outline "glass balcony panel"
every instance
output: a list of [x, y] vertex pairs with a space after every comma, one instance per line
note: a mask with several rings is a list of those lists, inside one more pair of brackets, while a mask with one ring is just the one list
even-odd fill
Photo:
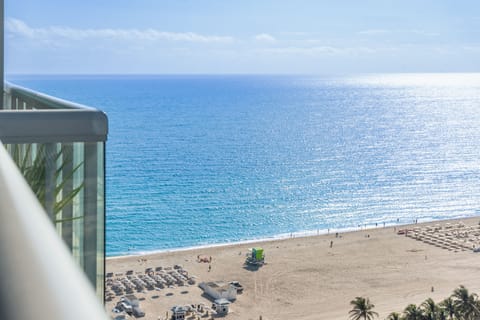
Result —
[[[30, 187], [3, 147], [0, 140], [0, 257], [0, 271], [0, 281], [4, 295], [0, 293], [0, 304], [2, 308], [2, 319], [32, 319], [43, 318], [47, 314], [49, 319], [108, 319], [99, 300], [95, 295], [92, 287], [84, 273], [76, 266], [67, 247], [55, 233], [55, 229]], [[15, 150], [28, 150], [25, 145], [8, 145]], [[32, 157], [24, 151], [25, 158], [28, 162]]]
[[[7, 84], [4, 97], [6, 111], [0, 111], [0, 139], [4, 142], [7, 149], [47, 213], [58, 233], [71, 251], [75, 260], [84, 270], [88, 278], [96, 289], [99, 298], [103, 300], [104, 283], [105, 229], [105, 178], [104, 159], [107, 124], [106, 116], [100, 111], [41, 94], [30, 90]], [[21, 112], [12, 112], [15, 110], [24, 110]]]

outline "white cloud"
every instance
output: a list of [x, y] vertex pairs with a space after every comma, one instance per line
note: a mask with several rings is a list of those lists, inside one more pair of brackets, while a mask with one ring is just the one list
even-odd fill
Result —
[[30, 28], [27, 24], [22, 21], [17, 19], [7, 18], [5, 22], [5, 28], [7, 32], [18, 33], [16, 34], [21, 34], [27, 37], [33, 37], [36, 35], [35, 34], [34, 30]]
[[139, 40], [162, 41], [160, 40], [173, 41], [193, 42], [200, 43], [229, 43], [234, 42], [234, 38], [229, 36], [205, 35], [192, 32], [168, 32], [155, 29], [111, 29], [107, 28], [103, 29], [81, 29], [59, 26], [52, 26], [44, 28], [35, 28], [31, 27], [21, 20], [11, 18], [7, 18], [5, 23], [6, 31], [11, 34], [28, 38], [40, 40], [46, 40], [54, 38], [60, 38], [72, 40], [79, 40], [96, 38], [99, 39]]
[[322, 55], [340, 55], [363, 54], [371, 54], [377, 52], [377, 50], [372, 48], [364, 47], [339, 47], [325, 46], [303, 47], [282, 47], [261, 49], [257, 51], [264, 53], [271, 54], [301, 55], [315, 56]]
[[254, 36], [254, 39], [257, 41], [263, 42], [272, 43], [276, 42], [276, 38], [271, 35], [266, 33], [262, 33]]

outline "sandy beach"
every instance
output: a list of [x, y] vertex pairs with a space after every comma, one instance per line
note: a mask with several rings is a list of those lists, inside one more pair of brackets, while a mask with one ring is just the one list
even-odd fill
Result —
[[[123, 274], [129, 269], [141, 275], [148, 268], [182, 266], [191, 275], [195, 275], [197, 284], [134, 293], [140, 300], [140, 306], [146, 313], [145, 319], [164, 319], [174, 305], [187, 305], [203, 303], [209, 307], [212, 303], [198, 286], [198, 282], [209, 281], [239, 281], [245, 289], [230, 306], [230, 312], [224, 319], [248, 319], [257, 320], [261, 315], [263, 320], [302, 319], [347, 319], [351, 300], [358, 296], [368, 297], [375, 305], [375, 309], [382, 320], [392, 311], [400, 312], [410, 303], [419, 304], [431, 296], [437, 302], [448, 296], [460, 285], [464, 285], [472, 292], [480, 293], [480, 254], [466, 249], [445, 248], [398, 234], [399, 229], [425, 228], [439, 224], [444, 232], [448, 222], [452, 229], [459, 221], [452, 220], [407, 226], [381, 227], [344, 233], [323, 235], [226, 246], [145, 255], [107, 258], [106, 273]], [[265, 249], [266, 264], [255, 271], [244, 266], [245, 256], [249, 248], [259, 245]], [[478, 228], [479, 218], [461, 219], [467, 229], [472, 226], [471, 231]], [[116, 295], [106, 306], [110, 312], [121, 297]], [[198, 262], [198, 257], [212, 257], [211, 270], [208, 263]]]

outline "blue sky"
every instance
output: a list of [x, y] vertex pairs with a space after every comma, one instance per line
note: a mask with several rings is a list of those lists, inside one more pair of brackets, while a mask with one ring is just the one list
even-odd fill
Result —
[[114, 73], [187, 74], [246, 73], [263, 74], [281, 73], [336, 74], [374, 72], [480, 72], [480, 0], [333, 0], [329, 1], [317, 0], [101, 0], [66, 1], [62, 0], [5, 0], [5, 68], [7, 73], [80, 74]]

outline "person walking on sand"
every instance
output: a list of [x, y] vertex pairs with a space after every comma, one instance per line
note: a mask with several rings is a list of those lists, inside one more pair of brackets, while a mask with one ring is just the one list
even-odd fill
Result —
[[331, 241], [330, 244], [330, 248], [334, 247], [333, 246], [333, 241]]
[[208, 271], [209, 273], [211, 270], [211, 264], [209, 264]]

